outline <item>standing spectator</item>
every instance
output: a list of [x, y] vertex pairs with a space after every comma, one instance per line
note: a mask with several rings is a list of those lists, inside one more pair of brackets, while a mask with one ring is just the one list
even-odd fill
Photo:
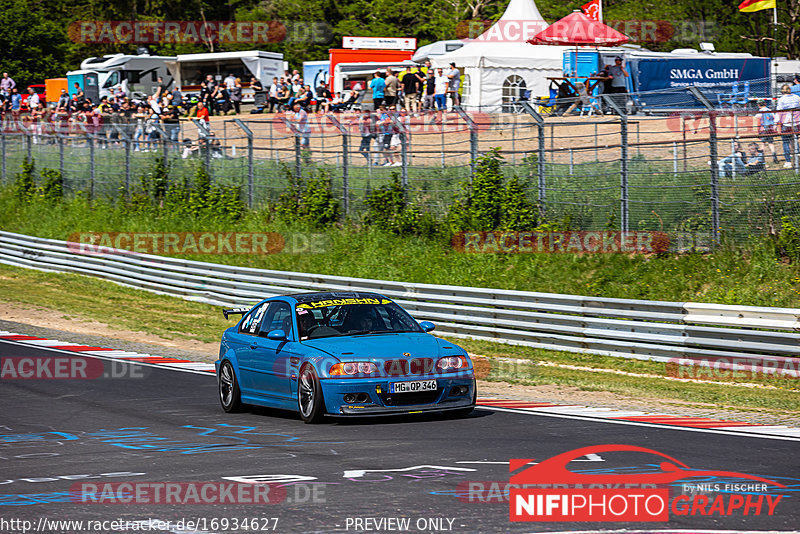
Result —
[[399, 83], [391, 68], [387, 68], [386, 70], [384, 103], [387, 107], [395, 104], [397, 100], [397, 96]]
[[361, 143], [358, 151], [364, 156], [367, 161], [368, 166], [371, 162], [370, 155], [370, 146], [372, 141], [375, 136], [375, 127], [373, 114], [366, 110], [362, 110], [361, 113], [357, 119], [358, 123], [359, 132], [361, 136]]
[[404, 133], [407, 145], [410, 140], [410, 117], [408, 113], [405, 109], [400, 109], [399, 114], [397, 113], [395, 105], [390, 108], [390, 113], [395, 116], [399, 126], [395, 124], [391, 141], [391, 146], [398, 159], [394, 164], [394, 166], [402, 166], [403, 162], [402, 157], [402, 144], [401, 133]]
[[460, 86], [460, 80], [461, 74], [455, 63], [451, 61], [450, 65], [450, 69], [447, 74], [448, 81], [448, 93], [451, 98], [451, 106], [456, 106], [460, 105], [460, 98], [459, 94]]
[[179, 113], [177, 107], [170, 104], [162, 115], [162, 120], [168, 140], [176, 143], [179, 141], [180, 131], [180, 122]]
[[436, 68], [436, 75], [434, 85], [434, 98], [437, 109], [440, 113], [440, 117], [442, 111], [446, 109], [446, 97], [449, 85], [449, 79], [443, 73], [443, 68]]
[[172, 99], [170, 105], [174, 105], [179, 112], [181, 111], [184, 105], [183, 96], [180, 89], [177, 85], [171, 92]]
[[402, 83], [405, 102], [405, 109], [409, 112], [417, 112], [418, 108], [418, 95], [420, 83], [423, 81], [419, 76], [419, 66], [414, 73], [410, 69], [403, 77], [401, 81]]
[[235, 87], [235, 86], [237, 78], [231, 73], [229, 73], [227, 77], [223, 80], [225, 85], [229, 92], [230, 91]]
[[250, 87], [254, 93], [254, 106], [261, 106], [267, 102], [265, 93], [263, 85], [256, 77], [251, 77], [250, 82]]
[[147, 114], [146, 107], [142, 104], [140, 104], [135, 113], [132, 114], [132, 120], [135, 121], [135, 129], [133, 139], [134, 151], [136, 152], [140, 151], [140, 140], [144, 138], [145, 135], [144, 124], [148, 116]]
[[[626, 82], [625, 78], [630, 77], [623, 65], [623, 61], [622, 57], [618, 56], [614, 58], [616, 63], [608, 68], [608, 74], [611, 78], [610, 89], [610, 93], [617, 95], [623, 95], [627, 93]], [[627, 97], [623, 96], [613, 96], [614, 100], [619, 108], [622, 109], [626, 106]]]
[[381, 135], [381, 147], [385, 161], [383, 166], [393, 166], [394, 164], [391, 142], [394, 131], [394, 126], [391, 118], [390, 113], [387, 109], [385, 104], [382, 104], [379, 109], [379, 115], [378, 124]]
[[308, 149], [310, 145], [310, 130], [308, 122], [308, 115], [305, 109], [301, 106], [300, 102], [296, 101], [293, 104], [293, 115], [291, 119], [300, 135], [301, 135], [301, 139], [300, 144], [303, 149]]
[[7, 72], [4, 72], [1, 80], [0, 81], [0, 90], [3, 94], [8, 96], [11, 95], [13, 89], [16, 88], [16, 82], [11, 78]]
[[373, 74], [373, 79], [369, 83], [369, 87], [372, 91], [374, 109], [378, 109], [384, 101], [386, 83], [378, 70]]
[[794, 152], [794, 143], [796, 134], [800, 132], [800, 96], [793, 94], [789, 85], [783, 85], [781, 89], [782, 96], [778, 100], [776, 108], [777, 112], [777, 121], [782, 139], [785, 162], [783, 168], [792, 168], [792, 156]]
[[15, 126], [17, 125], [20, 117], [22, 99], [16, 87], [11, 88], [11, 108], [12, 118]]
[[160, 121], [160, 116], [156, 111], [151, 109], [149, 112], [149, 116], [145, 123], [145, 132], [147, 140], [147, 145], [149, 150], [156, 151], [156, 143], [160, 136], [158, 129]]
[[160, 101], [167, 95], [168, 89], [169, 84], [165, 83], [162, 76], [157, 77], [157, 86], [155, 95]]
[[204, 97], [204, 103], [206, 107], [212, 115], [216, 115], [219, 110], [219, 107], [217, 101], [220, 95], [220, 90], [218, 85], [215, 81], [213, 75], [210, 74], [206, 76], [205, 86], [206, 84], [206, 91]]
[[77, 94], [77, 99], [80, 104], [85, 99], [85, 94], [83, 90], [80, 86], [78, 82], [74, 82], [75, 92], [76, 96]]
[[268, 97], [268, 105], [269, 103], [268, 112], [271, 113], [274, 111], [275, 106], [280, 107], [278, 100], [278, 94], [279, 88], [282, 89], [282, 86], [279, 82], [277, 77], [274, 77], [272, 83], [269, 88]]
[[28, 93], [27, 106], [29, 110], [33, 111], [38, 109], [40, 105], [40, 100], [39, 96], [36, 92], [33, 87], [28, 87]]
[[292, 83], [295, 83], [299, 81], [302, 82], [301, 76], [298, 70], [297, 69], [293, 70], [290, 81], [291, 80]]
[[425, 85], [425, 94], [423, 102], [423, 110], [433, 110], [435, 101], [435, 72], [431, 69], [429, 69], [426, 74]]
[[779, 163], [776, 153], [774, 140], [775, 134], [775, 116], [767, 104], [766, 100], [758, 100], [759, 112], [757, 115], [758, 125], [758, 133], [762, 142], [764, 152], [769, 147], [774, 163]]
[[234, 108], [235, 114], [239, 114], [242, 98], [242, 84], [240, 78], [235, 78], [233, 88], [229, 90], [230, 95], [230, 99]]

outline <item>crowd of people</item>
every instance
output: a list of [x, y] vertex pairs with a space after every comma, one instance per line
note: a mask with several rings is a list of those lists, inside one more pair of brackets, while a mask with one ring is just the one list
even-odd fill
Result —
[[452, 106], [460, 105], [460, 93], [461, 73], [453, 62], [446, 74], [442, 68], [433, 69], [429, 61], [424, 65], [397, 72], [392, 68], [379, 69], [374, 72], [371, 80], [364, 84], [359, 81], [354, 82], [350, 88], [340, 93], [332, 93], [323, 81], [314, 89], [304, 81], [297, 70], [280, 77], [274, 77], [266, 91], [265, 104], [257, 111], [270, 113], [293, 110], [295, 103], [299, 103], [305, 112], [325, 113], [342, 111], [351, 108], [362, 101], [366, 93], [370, 95], [373, 109], [378, 110], [381, 105], [402, 107], [409, 113], [416, 113], [420, 111], [443, 111], [447, 109], [448, 98]]
[[761, 142], [749, 142], [747, 155], [738, 141], [734, 141], [731, 154], [717, 162], [720, 177], [738, 174], [751, 174], [760, 172], [766, 169], [766, 154], [768, 150], [773, 163], [778, 164], [779, 160], [776, 148], [776, 138], [780, 138], [784, 159], [783, 168], [793, 168], [792, 158], [795, 154], [797, 138], [800, 133], [800, 75], [796, 75], [793, 85], [785, 84], [781, 87], [781, 95], [777, 100], [774, 111], [769, 105], [767, 100], [758, 100], [757, 132]]
[[[121, 144], [122, 134], [132, 140], [134, 151], [155, 150], [162, 137], [173, 143], [181, 142], [181, 116], [195, 117], [206, 125], [205, 132], [200, 132], [200, 139], [212, 134], [210, 117], [218, 114], [241, 113], [243, 81], [231, 73], [224, 79], [207, 74], [200, 84], [199, 93], [187, 96], [160, 77], [154, 94], [138, 101], [120, 91], [93, 102], [76, 82], [70, 94], [65, 89], [51, 102], [45, 103], [32, 87], [28, 87], [24, 98], [11, 75], [5, 71], [0, 79], [0, 109], [3, 129], [22, 127], [32, 132], [35, 144], [48, 132], [93, 134], [100, 148]], [[430, 114], [430, 122], [442, 121], [442, 112], [460, 104], [461, 73], [453, 62], [449, 69], [435, 68], [428, 63], [397, 72], [391, 67], [375, 71], [368, 82], [355, 82], [345, 92], [333, 94], [323, 81], [313, 90], [296, 71], [276, 77], [266, 89], [257, 78], [251, 77], [248, 86], [254, 93], [256, 106], [252, 112], [284, 112], [298, 134], [302, 147], [308, 147], [310, 134], [309, 113], [328, 113], [357, 109], [356, 114], [343, 116], [343, 121], [361, 136], [360, 152], [371, 165], [397, 166], [402, 134], [410, 142], [409, 120], [424, 113]], [[800, 75], [796, 75], [792, 84], [783, 85], [773, 110], [766, 100], [758, 100], [757, 125], [761, 143], [750, 143], [747, 154], [737, 142], [731, 154], [717, 163], [721, 175], [756, 172], [766, 166], [766, 153], [770, 153], [773, 163], [779, 163], [776, 140], [782, 144], [785, 169], [791, 167], [797, 137], [800, 132]], [[624, 79], [629, 76], [620, 57], [615, 59], [615, 64], [607, 66], [594, 82], [604, 84], [603, 92], [624, 94]], [[183, 153], [186, 158], [203, 147], [184, 138]], [[205, 145], [219, 147], [219, 141], [212, 137]], [[586, 80], [586, 96], [594, 89]], [[568, 113], [580, 102], [575, 100]]]

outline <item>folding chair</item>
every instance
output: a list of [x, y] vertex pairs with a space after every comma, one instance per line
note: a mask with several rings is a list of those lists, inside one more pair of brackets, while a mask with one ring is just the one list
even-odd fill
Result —
[[[738, 81], [734, 81], [732, 84], [731, 91], [730, 93], [718, 93], [717, 95], [718, 103], [721, 108], [727, 105], [732, 106], [734, 99], [739, 92], [738, 87]], [[748, 83], [748, 89], [749, 87], [749, 81]]]

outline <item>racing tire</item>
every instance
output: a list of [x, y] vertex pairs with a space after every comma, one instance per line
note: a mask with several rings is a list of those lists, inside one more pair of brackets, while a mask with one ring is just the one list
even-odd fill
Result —
[[325, 408], [321, 385], [318, 375], [313, 366], [307, 365], [301, 369], [298, 380], [298, 388], [297, 393], [298, 407], [301, 418], [305, 423], [310, 424], [319, 423], [322, 419], [325, 413]]
[[232, 364], [228, 361], [224, 361], [220, 367], [218, 378], [218, 387], [220, 400], [223, 410], [228, 413], [233, 413], [241, 411], [243, 407], [241, 400], [241, 393]]

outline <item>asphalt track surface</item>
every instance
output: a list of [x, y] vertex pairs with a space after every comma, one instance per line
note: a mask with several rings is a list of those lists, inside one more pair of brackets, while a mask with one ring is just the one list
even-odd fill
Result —
[[[142, 521], [155, 520], [176, 522], [164, 532], [231, 532], [248, 518], [258, 519], [258, 532], [398, 532], [397, 523], [376, 523], [389, 518], [410, 518], [409, 532], [530, 532], [605, 529], [771, 531], [791, 531], [800, 527], [800, 456], [799, 441], [735, 436], [708, 432], [592, 421], [478, 408], [468, 419], [410, 416], [356, 420], [331, 419], [320, 425], [305, 425], [294, 414], [257, 408], [237, 414], [226, 414], [220, 409], [214, 376], [137, 365], [105, 362], [106, 369], [123, 376], [85, 380], [1, 380], [0, 385], [0, 532], [22, 532], [11, 520], [29, 520], [35, 529], [44, 520]], [[772, 516], [672, 515], [668, 523], [510, 523], [508, 503], [495, 497], [493, 502], [469, 502], [462, 492], [468, 482], [509, 481], [508, 460], [518, 458], [541, 460], [581, 447], [622, 443], [658, 450], [695, 468], [743, 472], [779, 481], [788, 486]], [[86, 484], [179, 482], [220, 483], [228, 478], [255, 475], [313, 477], [290, 485], [269, 484], [275, 504], [227, 503], [120, 503], [101, 493], [87, 493]], [[648, 469], [654, 459], [630, 454], [612, 454], [568, 464], [571, 471]], [[0, 356], [54, 357], [58, 352], [2, 341]], [[191, 529], [179, 520], [201, 521]], [[75, 527], [60, 532], [80, 532]], [[481, 493], [474, 500], [491, 496]]]

